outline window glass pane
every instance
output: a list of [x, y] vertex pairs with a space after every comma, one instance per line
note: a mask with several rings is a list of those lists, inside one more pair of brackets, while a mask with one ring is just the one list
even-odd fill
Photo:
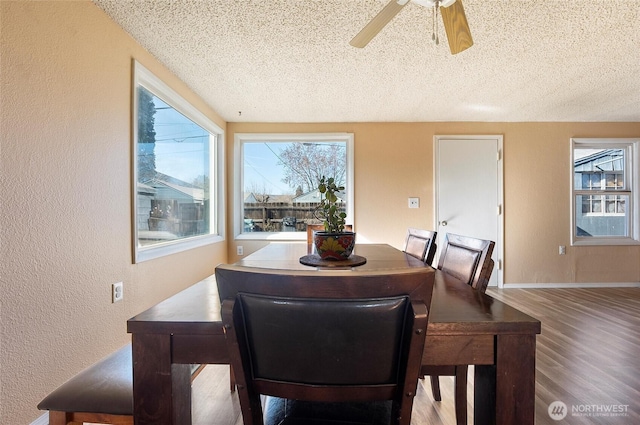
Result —
[[606, 196], [606, 200], [605, 204], [606, 208], [605, 210], [607, 214], [615, 214], [616, 212], [616, 201], [617, 197], [615, 196]]
[[606, 209], [602, 211], [602, 196], [586, 196], [578, 195], [576, 198], [576, 205], [582, 205], [582, 211], [577, 213], [575, 219], [577, 236], [592, 236], [596, 237], [615, 236], [628, 236], [627, 221], [625, 214], [625, 206], [629, 199], [627, 195], [621, 196], [607, 196], [605, 201]]
[[602, 173], [596, 173], [586, 172], [581, 174], [582, 178], [582, 186], [578, 189], [589, 190], [601, 190], [602, 186]]
[[211, 157], [210, 152], [213, 135], [169, 105], [145, 88], [138, 85], [137, 197], [137, 212], [138, 246], [147, 246], [210, 233], [210, 195]]
[[[292, 141], [245, 141], [242, 145], [243, 217], [243, 233], [262, 232], [306, 232], [306, 224], [321, 222], [313, 215], [321, 196], [316, 188], [319, 180], [322, 176], [335, 178], [338, 184], [344, 186], [345, 190], [342, 194], [342, 209], [347, 213], [347, 141], [324, 141], [315, 139], [311, 141], [296, 140]], [[351, 220], [347, 216], [347, 224]]]
[[578, 198], [580, 203], [578, 205], [582, 204], [582, 214], [586, 214], [591, 212], [591, 196], [579, 196]]
[[625, 200], [629, 197], [619, 196], [618, 199], [616, 212], [620, 214], [626, 214], [626, 205], [627, 201]]
[[582, 184], [576, 188], [581, 189], [589, 189], [591, 186], [591, 178], [590, 180], [591, 174], [589, 173], [584, 173], [580, 174], [577, 174], [577, 177], [579, 177], [575, 179], [579, 182], [581, 177]]
[[592, 199], [592, 212], [596, 213], [601, 212], [601, 197], [591, 197]]
[[607, 173], [606, 176], [606, 185], [607, 189], [622, 189], [624, 186], [624, 181], [623, 174], [619, 173]]

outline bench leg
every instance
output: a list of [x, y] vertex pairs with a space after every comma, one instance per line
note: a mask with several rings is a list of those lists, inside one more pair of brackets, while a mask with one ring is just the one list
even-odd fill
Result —
[[49, 411], [49, 425], [82, 425], [86, 423], [121, 425], [134, 425], [133, 416], [127, 415], [116, 415], [101, 413], [69, 412], [55, 411]]
[[56, 411], [49, 411], [49, 425], [66, 425], [70, 424], [71, 416], [71, 415], [66, 412]]

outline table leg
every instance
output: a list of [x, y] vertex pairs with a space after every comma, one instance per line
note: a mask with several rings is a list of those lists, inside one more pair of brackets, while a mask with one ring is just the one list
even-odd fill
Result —
[[505, 424], [534, 425], [535, 415], [535, 373], [536, 335], [497, 335], [496, 368], [496, 404], [497, 408], [496, 417], [498, 425]]
[[496, 425], [496, 365], [476, 365], [474, 368], [474, 425]]
[[474, 424], [481, 425], [491, 424], [504, 425], [534, 425], [535, 415], [535, 367], [536, 335], [498, 335], [496, 343], [496, 365], [475, 365], [474, 394]]
[[153, 424], [160, 425], [169, 425], [174, 424], [187, 425], [191, 424], [191, 409], [190, 368], [188, 364], [171, 364], [171, 336], [160, 334], [132, 334], [134, 424], [139, 425]]

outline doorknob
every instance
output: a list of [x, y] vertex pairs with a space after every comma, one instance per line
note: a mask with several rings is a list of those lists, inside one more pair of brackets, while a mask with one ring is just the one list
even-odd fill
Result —
[[444, 227], [445, 225], [446, 227], [448, 223], [447, 222], [447, 221], [443, 221], [439, 224]]

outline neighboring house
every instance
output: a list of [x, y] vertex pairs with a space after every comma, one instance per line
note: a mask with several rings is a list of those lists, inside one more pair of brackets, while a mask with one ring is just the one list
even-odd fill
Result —
[[[301, 204], [320, 203], [320, 193], [317, 189], [313, 190], [293, 198], [293, 204]], [[336, 194], [340, 199], [339, 203], [344, 203], [345, 201], [346, 193], [342, 192], [337, 192]]]
[[176, 184], [156, 179], [151, 182], [151, 184], [156, 190], [156, 200], [171, 200], [176, 201], [180, 204], [189, 203], [204, 203], [204, 190], [201, 188], [197, 188], [187, 184], [183, 185]]
[[201, 234], [204, 229], [204, 213], [207, 206], [204, 197], [205, 190], [172, 177], [157, 173], [157, 177], [144, 183], [138, 183], [138, 203], [137, 210], [139, 235], [139, 239], [157, 240], [162, 239], [174, 239], [179, 236]]
[[[288, 195], [263, 195], [252, 193], [245, 193], [244, 204], [244, 232], [267, 231], [304, 231], [307, 222], [319, 222], [312, 214], [320, 202], [320, 194], [317, 189], [298, 196]], [[340, 203], [344, 203], [346, 194], [339, 192]]]
[[268, 203], [269, 204], [292, 204], [293, 195], [286, 195], [256, 194], [252, 192], [245, 195], [244, 203], [247, 204], [255, 203], [260, 204]]
[[149, 229], [148, 221], [152, 207], [152, 200], [155, 198], [156, 192], [155, 188], [148, 184], [137, 182], [137, 217], [138, 229], [144, 231], [148, 231]]
[[248, 193], [250, 194], [245, 194], [244, 199], [244, 203], [246, 204], [248, 203], [251, 204], [257, 203], [261, 202], [259, 201], [254, 193]]

